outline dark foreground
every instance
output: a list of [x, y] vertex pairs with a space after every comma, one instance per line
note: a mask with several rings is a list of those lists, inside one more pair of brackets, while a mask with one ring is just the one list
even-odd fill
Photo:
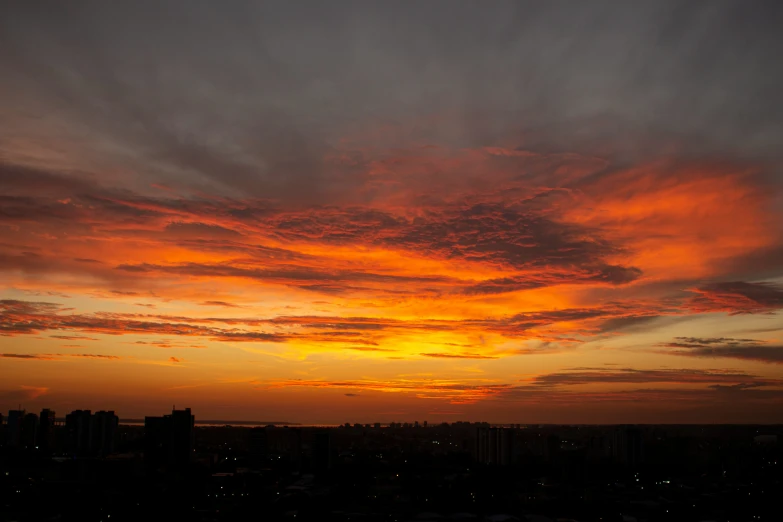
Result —
[[783, 521], [783, 454], [781, 426], [524, 426], [491, 430], [487, 425], [460, 423], [436, 426], [355, 426], [325, 429], [272, 427], [193, 427], [193, 441], [152, 440], [143, 427], [118, 426], [112, 442], [98, 451], [68, 446], [73, 436], [59, 426], [45, 447], [26, 447], [21, 443], [3, 446], [0, 463], [0, 521], [28, 521], [219, 520], [472, 521], [709, 521]]

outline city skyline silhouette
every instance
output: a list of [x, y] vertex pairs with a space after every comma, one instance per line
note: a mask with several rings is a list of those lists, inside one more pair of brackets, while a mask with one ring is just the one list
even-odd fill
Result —
[[53, 5], [37, 0], [0, 5], [0, 409], [117, 411], [130, 420], [186, 403], [206, 419], [327, 425], [415, 420], [539, 424], [783, 423], [783, 134], [780, 6], [775, 2], [591, 2], [574, 6], [547, 2], [500, 2], [488, 8], [469, 2], [428, 2], [406, 5], [353, 2], [227, 2], [104, 3], [81, 0]]

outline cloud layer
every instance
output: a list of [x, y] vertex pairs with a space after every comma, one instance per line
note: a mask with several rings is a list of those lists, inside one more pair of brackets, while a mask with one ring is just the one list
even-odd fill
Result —
[[[578, 6], [497, 4], [491, 8], [435, 2], [414, 6], [329, 3], [298, 7], [239, 1], [226, 8], [199, 1], [161, 5], [84, 3], [42, 10], [29, 1], [0, 7], [0, 320], [1, 380], [9, 382], [7, 397], [70, 401], [107, 395], [94, 365], [110, 362], [119, 387], [156, 401], [162, 389], [187, 389], [218, 418], [213, 382], [235, 386], [222, 404], [256, 405], [256, 391], [278, 395], [288, 407], [326, 401], [332, 388], [369, 406], [394, 397], [393, 411], [436, 400], [463, 405], [492, 403], [497, 420], [513, 418], [516, 404], [618, 403], [612, 414], [620, 420], [632, 400], [651, 407], [663, 398], [697, 402], [709, 410], [715, 400], [779, 402], [783, 294], [783, 135], [780, 4], [766, 1], [752, 9], [734, 0], [698, 6], [672, 0], [639, 5], [600, 1]], [[55, 378], [58, 367], [82, 368], [80, 381]], [[144, 378], [131, 365], [157, 364]]]

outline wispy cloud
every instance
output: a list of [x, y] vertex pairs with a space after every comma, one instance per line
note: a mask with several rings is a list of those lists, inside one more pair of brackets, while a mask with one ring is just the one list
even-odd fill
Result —
[[22, 385], [14, 389], [0, 389], [0, 399], [11, 402], [15, 401], [34, 400], [49, 393], [49, 387], [34, 386]]
[[436, 358], [453, 359], [496, 359], [499, 357], [487, 355], [465, 353], [461, 354], [451, 353], [421, 353], [420, 355], [424, 357]]
[[[370, 392], [405, 394], [420, 399], [443, 401], [452, 404], [470, 404], [483, 401], [541, 404], [547, 403], [574, 404], [585, 401], [602, 402], [615, 402], [654, 401], [662, 398], [701, 402], [708, 401], [718, 392], [750, 395], [761, 400], [777, 400], [783, 397], [783, 379], [769, 379], [741, 371], [717, 369], [706, 370], [688, 369], [644, 369], [624, 368], [612, 369], [587, 367], [537, 375], [523, 380], [523, 384], [479, 379], [452, 380], [418, 377], [378, 380], [333, 381], [323, 380], [295, 379], [258, 382], [259, 389], [278, 388], [324, 388]], [[597, 389], [596, 385], [615, 385], [610, 389]], [[628, 385], [618, 389], [616, 385]], [[737, 400], [743, 395], [736, 395]]]
[[697, 295], [690, 300], [689, 305], [696, 312], [726, 312], [732, 314], [745, 314], [765, 312], [770, 312], [783, 309], [783, 287], [770, 283], [723, 282], [692, 289], [691, 291]]
[[66, 358], [81, 358], [94, 359], [117, 360], [121, 359], [121, 357], [113, 355], [80, 353], [72, 354], [25, 354], [1, 353], [0, 357], [7, 358], [27, 360], [38, 360], [51, 361]]
[[752, 339], [719, 338], [678, 337], [674, 341], [661, 345], [668, 349], [665, 353], [689, 357], [712, 358], [727, 358], [752, 361], [757, 361], [775, 364], [783, 364], [783, 345], [765, 342]]

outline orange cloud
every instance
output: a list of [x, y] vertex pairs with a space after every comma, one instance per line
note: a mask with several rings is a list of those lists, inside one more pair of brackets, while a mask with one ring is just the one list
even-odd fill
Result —
[[[182, 366], [182, 373], [218, 367], [233, 375], [248, 372], [233, 354], [216, 362], [213, 349], [236, 345], [282, 359], [284, 368], [316, 358], [322, 373], [290, 388], [396, 391], [412, 396], [468, 404], [486, 400], [570, 403], [585, 400], [624, 402], [630, 395], [645, 402], [675, 392], [611, 389], [622, 384], [737, 386], [735, 397], [760, 397], [775, 387], [740, 380], [664, 381], [671, 376], [622, 372], [567, 372], [573, 386], [560, 374], [568, 357], [617, 357], [611, 350], [621, 346], [645, 347], [622, 352], [635, 361], [647, 357], [716, 357], [746, 365], [753, 361], [774, 362], [776, 342], [759, 341], [758, 346], [662, 347], [660, 341], [673, 336], [634, 338], [674, 321], [721, 313], [736, 321], [778, 313], [783, 307], [779, 285], [783, 219], [774, 204], [779, 192], [759, 175], [761, 166], [721, 162], [652, 161], [629, 166], [586, 154], [551, 153], [499, 145], [464, 149], [409, 143], [385, 150], [356, 137], [323, 154], [332, 172], [344, 174], [344, 191], [317, 201], [210, 194], [184, 188], [150, 191], [112, 188], [92, 179], [26, 167], [0, 166], [21, 175], [5, 176], [0, 225], [0, 283], [11, 290], [0, 299], [0, 331], [8, 359], [27, 353], [18, 343], [46, 334], [42, 340], [88, 340], [112, 351], [116, 342], [154, 360], [151, 349], [198, 348], [205, 363]], [[426, 368], [473, 368], [487, 373], [488, 382], [442, 379], [436, 382], [391, 380], [379, 368], [343, 376], [344, 360]], [[533, 365], [562, 368], [532, 385], [513, 385], [522, 355]], [[67, 357], [36, 346], [36, 357]], [[702, 399], [718, 392], [718, 388], [700, 390]], [[609, 339], [613, 347], [599, 353], [596, 348]]]

